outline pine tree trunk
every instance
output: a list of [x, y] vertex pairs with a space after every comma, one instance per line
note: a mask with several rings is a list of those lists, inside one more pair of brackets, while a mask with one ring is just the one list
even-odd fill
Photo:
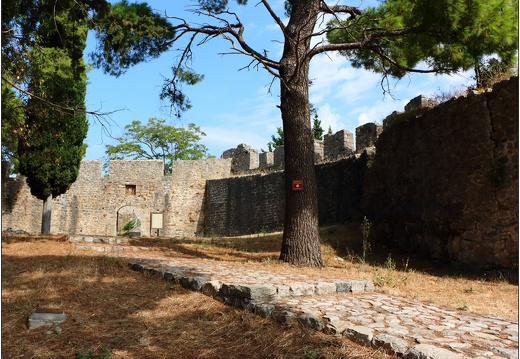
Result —
[[49, 195], [46, 200], [43, 201], [42, 221], [41, 230], [41, 234], [43, 235], [50, 234], [51, 221], [52, 205], [52, 195]]
[[[313, 0], [293, 2], [291, 18], [287, 27], [285, 46], [281, 62], [281, 110], [284, 134], [285, 174], [285, 207], [284, 230], [280, 259], [293, 264], [317, 267], [323, 266], [319, 237], [317, 190], [314, 162], [314, 148], [311, 127], [308, 97], [310, 59], [307, 55], [310, 49], [310, 36], [314, 28], [319, 1]], [[301, 181], [301, 189], [293, 190], [293, 181]]]

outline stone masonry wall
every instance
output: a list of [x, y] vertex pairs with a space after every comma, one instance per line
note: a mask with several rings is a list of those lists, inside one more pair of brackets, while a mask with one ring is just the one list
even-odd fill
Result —
[[377, 223], [382, 236], [404, 248], [416, 251], [423, 251], [440, 260], [474, 265], [512, 268], [518, 263], [518, 78], [495, 85], [492, 92], [453, 99], [436, 107], [389, 116], [384, 122], [384, 129], [376, 143], [376, 153], [366, 177], [362, 205], [363, 210], [370, 219]]
[[[206, 202], [205, 235], [240, 235], [279, 230], [283, 227], [284, 209], [284, 183], [283, 170], [274, 173], [209, 180], [206, 186]], [[335, 162], [316, 165], [316, 172], [318, 187], [319, 223], [325, 225], [361, 218], [360, 209], [364, 176], [368, 156], [364, 155], [354, 156]]]
[[[131, 231], [146, 235], [157, 235], [150, 232], [150, 212], [164, 212], [164, 227], [158, 234], [172, 236], [192, 236], [202, 231], [205, 183], [207, 179], [229, 176], [231, 171], [231, 159], [209, 159], [197, 161], [179, 161], [173, 164], [173, 176], [163, 176], [163, 161], [111, 161], [108, 176], [101, 177], [102, 161], [82, 161], [78, 179], [65, 194], [54, 199], [51, 222], [51, 233], [61, 233], [99, 235], [114, 235], [124, 224], [122, 220], [138, 218], [141, 222], [141, 226]], [[22, 176], [2, 181], [2, 229], [19, 229], [32, 233], [40, 233], [42, 202], [32, 196]]]
[[[493, 91], [452, 100], [433, 108], [430, 100], [420, 96], [410, 101], [405, 113], [395, 112], [386, 119], [383, 126], [365, 125], [358, 131], [363, 137], [357, 144], [357, 154], [342, 160], [316, 166], [320, 225], [360, 219], [365, 215], [375, 224], [373, 232], [382, 240], [396, 244], [404, 249], [424, 252], [436, 259], [478, 267], [495, 267], [512, 268], [518, 264], [518, 78], [495, 85]], [[283, 226], [283, 187], [281, 183], [282, 173], [269, 176], [247, 176], [208, 182], [206, 230], [228, 235], [254, 233], [264, 229]], [[347, 142], [347, 148], [352, 148], [350, 137], [341, 132], [328, 139], [334, 142]], [[268, 215], [274, 212], [281, 214], [269, 220]], [[272, 185], [265, 186], [266, 178]], [[333, 141], [337, 137], [342, 141]]]
[[250, 176], [241, 176], [223, 179], [209, 180], [206, 185], [205, 230], [205, 235], [240, 235], [281, 230], [283, 226], [284, 200], [284, 194], [283, 190], [284, 180], [283, 172], [279, 171], [268, 174], [258, 174]]

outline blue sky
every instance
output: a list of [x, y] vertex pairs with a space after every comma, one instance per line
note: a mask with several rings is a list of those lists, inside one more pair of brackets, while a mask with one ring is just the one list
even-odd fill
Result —
[[[206, 133], [201, 142], [209, 149], [209, 153], [218, 157], [226, 150], [243, 143], [258, 149], [266, 149], [271, 137], [282, 124], [279, 109], [279, 84], [276, 80], [271, 86], [272, 78], [264, 69], [239, 70], [250, 63], [250, 58], [242, 55], [221, 55], [230, 51], [229, 43], [220, 39], [215, 39], [196, 48], [193, 54], [193, 68], [205, 76], [204, 81], [194, 86], [184, 87], [193, 107], [179, 120], [170, 115], [168, 103], [160, 102], [159, 95], [163, 79], [169, 75], [179, 53], [173, 50], [150, 62], [137, 65], [119, 78], [114, 78], [95, 69], [90, 71], [86, 102], [89, 111], [110, 112], [115, 111], [104, 124], [109, 126], [111, 136], [116, 137], [123, 133], [124, 126], [134, 120], [146, 123], [150, 117], [163, 118], [176, 127], [194, 123]], [[331, 127], [334, 132], [344, 129], [354, 132], [356, 127], [367, 122], [380, 122], [394, 110], [401, 111], [409, 100], [420, 94], [430, 96], [441, 91], [446, 92], [473, 83], [469, 73], [448, 76], [414, 74], [392, 84], [393, 98], [382, 93], [380, 75], [351, 67], [347, 59], [335, 54], [328, 54], [313, 58], [310, 76], [314, 84], [310, 87], [310, 101], [316, 108], [324, 129]], [[281, 35], [279, 29], [261, 5], [255, 6], [256, 2], [250, 2], [250, 5], [232, 8], [237, 12], [246, 28], [244, 36], [257, 50], [267, 49], [272, 59], [279, 60], [282, 52]], [[90, 117], [90, 127], [86, 142], [88, 147], [85, 159], [92, 160], [103, 159], [106, 144], [115, 144], [114, 140], [106, 134], [99, 122]], [[160, 11], [166, 11], [169, 16], [187, 17], [200, 24], [206, 19], [190, 15], [187, 10], [192, 1], [164, 1], [148, 1], [151, 7]], [[270, 2], [274, 10], [283, 18], [283, 0], [275, 0]], [[86, 54], [95, 48], [95, 39], [90, 34]], [[375, 1], [364, 1], [362, 6], [373, 5]], [[355, 0], [347, 5], [360, 6]]]

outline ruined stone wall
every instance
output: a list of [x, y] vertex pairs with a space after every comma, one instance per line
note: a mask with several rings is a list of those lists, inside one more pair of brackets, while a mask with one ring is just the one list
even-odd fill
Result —
[[2, 181], [1, 203], [2, 207], [2, 230], [10, 229], [17, 230], [23, 230], [30, 233], [40, 233], [41, 229], [41, 222], [43, 202], [37, 199], [31, 195], [29, 187], [27, 185], [24, 177], [19, 176], [15, 178], [3, 178]]
[[389, 116], [384, 122], [384, 129], [376, 143], [376, 153], [366, 179], [363, 197], [363, 210], [369, 218], [378, 224], [380, 235], [404, 248], [416, 251], [423, 251], [440, 260], [479, 266], [486, 265], [510, 268], [518, 264], [518, 77], [510, 81], [496, 84], [492, 92], [453, 99], [436, 107]]
[[[231, 160], [221, 159], [210, 159], [197, 161], [179, 161], [173, 164], [173, 176], [163, 176], [163, 161], [111, 161], [107, 177], [101, 177], [102, 161], [82, 161], [78, 178], [67, 192], [53, 200], [51, 224], [51, 233], [89, 234], [96, 235], [115, 235], [129, 220], [139, 219], [142, 225], [130, 231], [143, 235], [157, 235], [156, 231], [150, 232], [150, 212], [164, 212], [164, 227], [159, 234], [173, 236], [192, 236], [200, 232], [203, 219], [201, 213], [204, 202], [205, 182], [208, 178], [217, 178], [231, 175]], [[41, 227], [42, 202], [32, 196], [22, 176], [2, 181], [2, 230], [9, 228], [39, 234]]]
[[[409, 102], [404, 113], [395, 112], [384, 121], [383, 127], [372, 124], [361, 126], [355, 132], [362, 137], [356, 141], [357, 154], [342, 160], [316, 166], [320, 225], [361, 219], [365, 215], [375, 224], [373, 233], [380, 239], [409, 250], [423, 251], [433, 258], [478, 267], [492, 266], [508, 268], [515, 267], [518, 262], [518, 78], [495, 85], [493, 91], [455, 99], [435, 107], [421, 95]], [[208, 181], [206, 206], [206, 231], [227, 235], [253, 233], [282, 226], [283, 212], [283, 173], [266, 176], [258, 175]], [[337, 147], [332, 153], [336, 158], [354, 148], [350, 135], [340, 131], [325, 142], [325, 152]], [[326, 147], [329, 141], [334, 147]], [[272, 213], [280, 214], [269, 218]]]

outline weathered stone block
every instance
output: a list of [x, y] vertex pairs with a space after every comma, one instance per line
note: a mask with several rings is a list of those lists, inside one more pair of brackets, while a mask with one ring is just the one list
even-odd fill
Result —
[[300, 315], [297, 319], [300, 324], [311, 329], [317, 330], [318, 331], [322, 331], [325, 327], [323, 320], [313, 315], [306, 313]]
[[314, 293], [315, 289], [313, 284], [305, 283], [296, 283], [294, 284], [290, 284], [290, 292], [291, 296], [297, 297], [304, 296], [312, 296]]
[[276, 147], [273, 152], [274, 156], [274, 164], [273, 168], [278, 169], [284, 169], [285, 154], [284, 150], [284, 146], [278, 146], [280, 147]]
[[295, 313], [288, 311], [272, 311], [271, 315], [275, 321], [281, 324], [294, 324], [297, 320], [297, 316]]
[[234, 149], [230, 149], [226, 151], [222, 154], [222, 158], [227, 159], [229, 158], [232, 159], [232, 172], [238, 173], [258, 168], [259, 164], [258, 151], [245, 144], [240, 144]]
[[28, 318], [28, 325], [29, 329], [36, 328], [43, 326], [51, 326], [56, 324], [63, 323], [67, 318], [66, 314], [62, 310], [43, 308], [35, 308], [30, 314]]
[[379, 334], [374, 337], [372, 341], [373, 348], [383, 348], [387, 353], [391, 355], [395, 355], [401, 358], [405, 354], [408, 349], [408, 343], [403, 339], [395, 337], [390, 335], [384, 334]]
[[272, 152], [261, 152], [259, 155], [259, 165], [260, 169], [266, 169], [274, 166], [274, 153]]
[[223, 294], [226, 296], [233, 296], [243, 298], [245, 298], [256, 301], [266, 301], [273, 300], [276, 294], [276, 288], [272, 285], [257, 284], [247, 285], [231, 285], [223, 284], [221, 289]]
[[432, 107], [434, 106], [434, 101], [428, 98], [423, 95], [420, 95], [416, 97], [409, 101], [407, 105], [405, 105], [405, 112], [408, 112], [420, 109]]
[[373, 337], [373, 329], [363, 326], [350, 326], [341, 334], [344, 336], [365, 346], [371, 346], [372, 341]]
[[336, 293], [336, 284], [328, 282], [318, 282], [315, 287], [315, 291], [316, 295], [327, 295]]
[[437, 347], [427, 344], [416, 344], [406, 352], [403, 359], [428, 359], [432, 358], [439, 359], [462, 359], [466, 358], [462, 355], [446, 349]]
[[218, 280], [212, 280], [204, 283], [201, 288], [201, 292], [206, 295], [212, 297], [213, 297], [218, 293], [222, 286], [222, 282]]
[[276, 308], [272, 305], [268, 304], [256, 304], [254, 309], [254, 313], [264, 318], [266, 318], [270, 316], [271, 314], [275, 309]]
[[324, 158], [332, 160], [352, 155], [354, 152], [354, 135], [350, 132], [346, 130], [341, 130], [332, 135], [328, 134], [324, 136], [323, 144], [324, 142]]
[[357, 127], [355, 131], [356, 147], [356, 153], [360, 153], [367, 148], [375, 146], [377, 139], [379, 135], [382, 131], [382, 126], [375, 123], [367, 123], [363, 125], [358, 127]]

